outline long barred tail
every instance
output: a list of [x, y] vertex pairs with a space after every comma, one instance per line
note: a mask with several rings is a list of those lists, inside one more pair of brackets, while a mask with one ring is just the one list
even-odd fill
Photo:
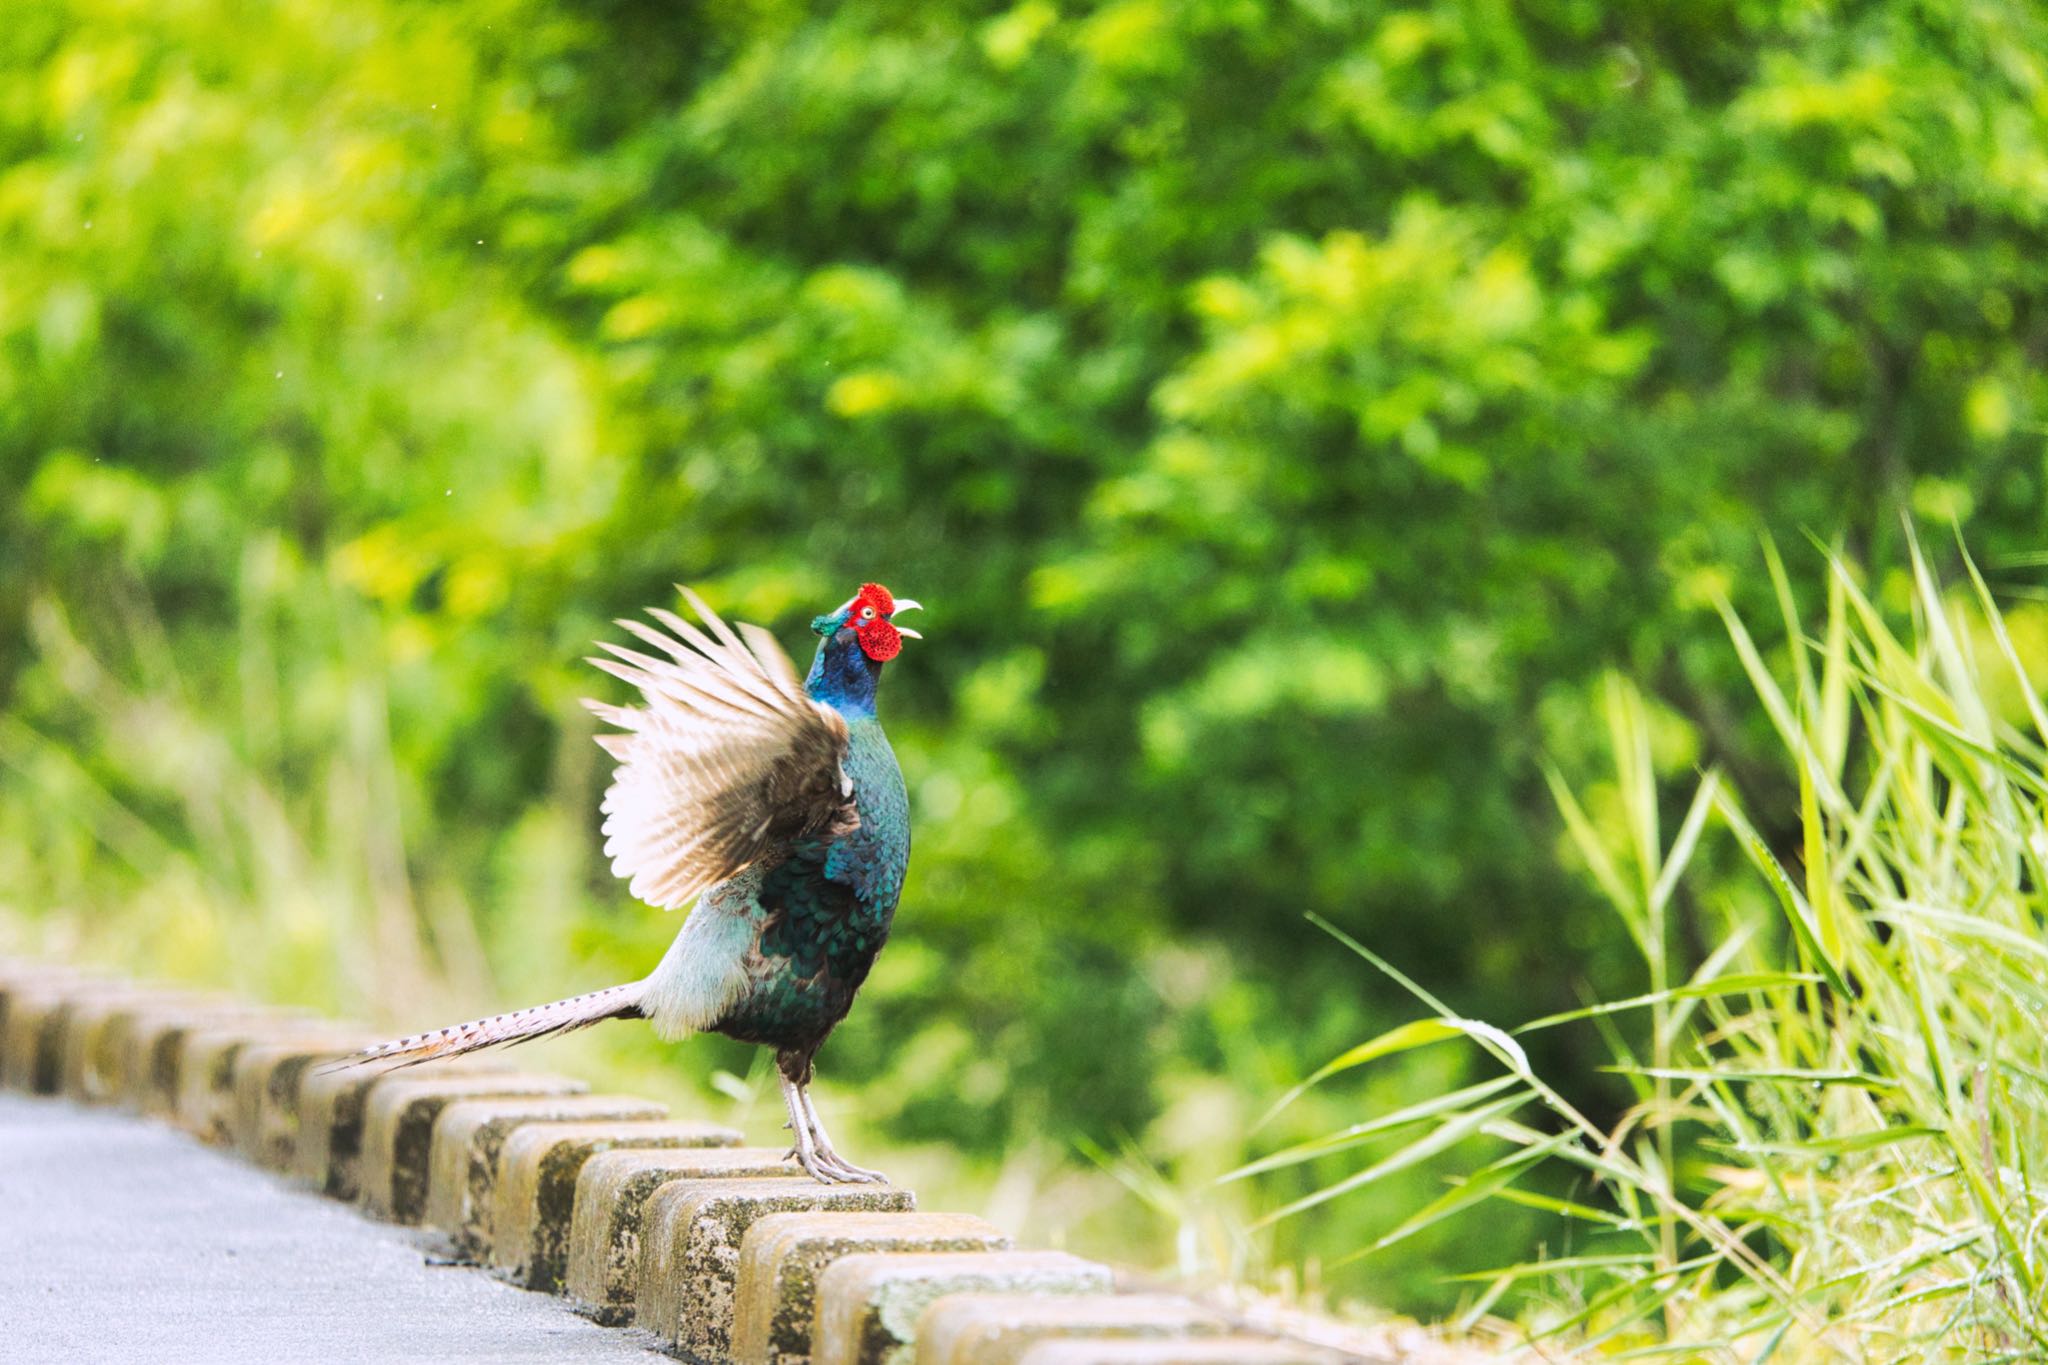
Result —
[[454, 1057], [485, 1048], [520, 1043], [579, 1029], [608, 1019], [641, 1017], [645, 982], [636, 982], [382, 1043], [330, 1064], [323, 1071], [385, 1062], [393, 1069]]

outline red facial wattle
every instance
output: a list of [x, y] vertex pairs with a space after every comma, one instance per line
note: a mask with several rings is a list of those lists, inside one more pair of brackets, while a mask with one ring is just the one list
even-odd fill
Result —
[[878, 619], [870, 624], [856, 630], [857, 639], [864, 653], [874, 662], [886, 662], [896, 656], [901, 650], [901, 634], [897, 628], [885, 620]]
[[887, 589], [878, 584], [864, 583], [848, 610], [847, 624], [853, 629], [864, 653], [874, 662], [885, 662], [895, 657], [902, 648], [901, 633], [888, 621], [895, 609], [894, 599]]

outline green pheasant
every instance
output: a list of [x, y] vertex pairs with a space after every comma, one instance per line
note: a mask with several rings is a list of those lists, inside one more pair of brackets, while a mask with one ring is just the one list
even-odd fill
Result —
[[769, 633], [749, 624], [732, 629], [686, 588], [683, 593], [704, 627], [657, 608], [648, 614], [657, 624], [618, 622], [656, 654], [609, 643], [594, 664], [639, 689], [641, 705], [584, 704], [619, 730], [598, 739], [619, 764], [603, 802], [605, 851], [636, 897], [665, 909], [696, 903], [658, 967], [642, 981], [388, 1042], [352, 1057], [348, 1064], [413, 1064], [568, 1031], [609, 1019], [647, 1019], [664, 1039], [707, 1031], [774, 1047], [797, 1160], [815, 1179], [832, 1183], [883, 1179], [837, 1155], [808, 1093], [816, 1052], [850, 1007], [888, 935], [911, 852], [909, 806], [901, 772], [876, 714], [876, 695], [883, 668], [917, 632], [894, 625], [893, 616], [920, 606], [870, 582], [845, 604], [811, 622], [821, 639], [806, 680]]

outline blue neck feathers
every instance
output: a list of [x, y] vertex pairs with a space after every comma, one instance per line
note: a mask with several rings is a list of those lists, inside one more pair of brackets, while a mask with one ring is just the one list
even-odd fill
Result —
[[831, 707], [847, 718], [872, 718], [876, 711], [876, 691], [883, 665], [870, 659], [859, 646], [855, 632], [842, 628], [821, 642], [806, 680], [806, 690], [812, 698]]

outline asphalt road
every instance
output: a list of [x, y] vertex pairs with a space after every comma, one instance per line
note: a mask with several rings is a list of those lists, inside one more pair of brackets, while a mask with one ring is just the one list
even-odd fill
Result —
[[409, 1232], [378, 1223], [148, 1121], [60, 1101], [0, 1093], [0, 1362], [206, 1362], [582, 1362], [674, 1365], [624, 1332], [599, 1327], [571, 1313], [559, 1300], [511, 1288], [472, 1268], [431, 1266]]

